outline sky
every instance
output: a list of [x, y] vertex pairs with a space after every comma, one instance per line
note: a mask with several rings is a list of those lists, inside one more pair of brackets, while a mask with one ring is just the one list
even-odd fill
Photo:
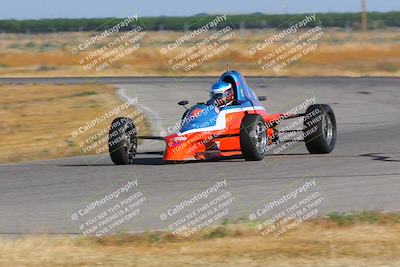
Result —
[[[83, 18], [106, 17], [125, 17], [134, 15], [145, 16], [187, 16], [202, 13], [241, 14], [259, 12], [270, 14], [293, 13], [336, 12], [358, 12], [360, 9], [360, 0], [157, 0], [149, 0], [141, 1], [133, 0], [129, 1], [123, 0], [0, 0], [0, 19], [29, 19], [52, 18]], [[400, 11], [400, 0], [367, 0], [367, 4], [368, 10], [375, 11]]]

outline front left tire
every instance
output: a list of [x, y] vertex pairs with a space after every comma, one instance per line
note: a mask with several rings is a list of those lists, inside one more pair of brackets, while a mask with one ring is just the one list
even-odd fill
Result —
[[136, 128], [131, 119], [122, 117], [114, 119], [112, 123], [109, 130], [109, 138], [108, 142], [109, 150], [110, 157], [114, 164], [119, 165], [128, 165], [133, 163], [133, 160], [136, 155], [137, 147], [137, 137]]
[[240, 136], [240, 144], [243, 158], [248, 161], [259, 161], [263, 159], [266, 153], [268, 141], [267, 138], [267, 128], [263, 119], [260, 115], [254, 114], [246, 114], [243, 118], [241, 123]]

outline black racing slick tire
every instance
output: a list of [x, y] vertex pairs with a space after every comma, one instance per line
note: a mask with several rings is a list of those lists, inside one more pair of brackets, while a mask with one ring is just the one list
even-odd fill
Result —
[[336, 121], [335, 116], [333, 110], [329, 105], [323, 104], [316, 104], [314, 105], [310, 105], [307, 109], [304, 118], [304, 140], [308, 151], [312, 154], [321, 154], [330, 153], [333, 149], [335, 145], [337, 132]]
[[137, 137], [136, 128], [131, 119], [122, 117], [114, 119], [112, 123], [109, 130], [109, 137], [108, 141], [109, 151], [110, 157], [114, 164], [119, 165], [128, 165], [133, 163], [133, 160], [136, 155], [137, 147]]
[[263, 159], [265, 155], [267, 147], [267, 128], [265, 123], [263, 119], [260, 115], [252, 114], [246, 114], [243, 118], [241, 123], [240, 136], [240, 144], [243, 158], [248, 161], [258, 161]]

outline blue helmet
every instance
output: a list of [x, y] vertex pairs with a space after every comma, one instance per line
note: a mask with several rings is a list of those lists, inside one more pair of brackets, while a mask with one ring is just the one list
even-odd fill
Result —
[[210, 99], [216, 101], [217, 105], [220, 106], [228, 104], [233, 101], [234, 97], [234, 94], [233, 89], [231, 84], [226, 82], [220, 81], [218, 81], [212, 85], [210, 92]]

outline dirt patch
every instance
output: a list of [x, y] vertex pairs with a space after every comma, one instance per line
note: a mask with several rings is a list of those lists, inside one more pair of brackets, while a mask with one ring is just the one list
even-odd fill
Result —
[[[89, 155], [96, 154], [94, 150], [83, 151], [79, 144], [83, 138], [74, 138], [70, 133], [88, 122], [122, 104], [115, 94], [115, 88], [107, 85], [97, 84], [73, 85], [33, 85], [0, 85], [0, 92], [0, 152], [0, 163], [56, 158], [80, 155]], [[92, 133], [108, 126], [114, 117], [110, 117], [91, 129]], [[148, 133], [148, 125], [146, 120], [142, 120], [138, 124], [144, 134]], [[128, 110], [124, 110], [119, 115], [125, 114]], [[133, 110], [129, 107], [129, 113]]]
[[[330, 217], [306, 222], [293, 230], [277, 238], [260, 236], [254, 226], [246, 223], [236, 224], [228, 224], [208, 229], [187, 239], [172, 237], [169, 233], [118, 234], [100, 239], [94, 238], [52, 237], [28, 237], [14, 240], [4, 239], [0, 241], [0, 266], [158, 266], [290, 266], [400, 266], [400, 226], [399, 215], [372, 213], [348, 215], [334, 214]], [[215, 231], [221, 233], [216, 236]]]

